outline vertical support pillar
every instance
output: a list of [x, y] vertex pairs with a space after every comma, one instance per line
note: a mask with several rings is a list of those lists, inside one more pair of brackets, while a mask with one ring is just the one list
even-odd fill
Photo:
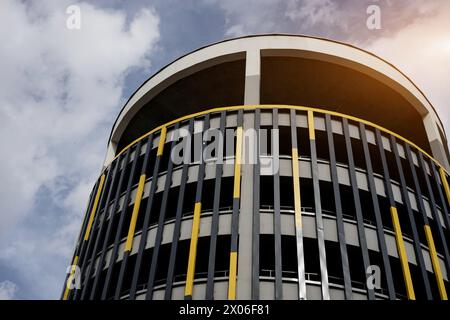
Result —
[[241, 193], [241, 179], [242, 175], [241, 170], [242, 157], [243, 119], [243, 111], [241, 108], [238, 112], [236, 139], [236, 144], [234, 164], [234, 175], [233, 198], [233, 208], [231, 226], [231, 238], [229, 270], [228, 293], [228, 300], [236, 300], [237, 290], [237, 272], [239, 236], [240, 203]]
[[206, 287], [206, 292], [205, 296], [206, 300], [214, 300], [214, 282], [215, 272], [216, 254], [217, 242], [219, 227], [219, 215], [221, 192], [221, 186], [223, 171], [223, 164], [224, 156], [223, 152], [224, 148], [225, 125], [226, 119], [226, 112], [222, 111], [220, 114], [220, 134], [223, 139], [219, 139], [219, 143], [217, 156], [217, 160], [215, 166], [215, 176], [214, 197], [213, 212], [211, 226], [211, 232], [208, 263], [208, 275]]
[[317, 149], [315, 137], [315, 128], [313, 111], [308, 111], [307, 116], [308, 122], [309, 136], [311, 155], [311, 171], [313, 183], [316, 229], [318, 245], [321, 276], [321, 284], [322, 300], [330, 300], [326, 254], [324, 230], [324, 225], [322, 215], [321, 197], [320, 193], [319, 178], [319, 173], [317, 155]]
[[[252, 240], [253, 218], [253, 169], [254, 165], [251, 157], [253, 154], [250, 149], [255, 147], [248, 139], [249, 135], [244, 133], [251, 132], [254, 128], [254, 112], [250, 113], [244, 113], [242, 126], [244, 134], [242, 149], [243, 161], [241, 168], [242, 186], [241, 190], [239, 216], [239, 256], [237, 268], [237, 273], [239, 274], [236, 295], [236, 299], [251, 299], [252, 289]], [[245, 84], [244, 105], [256, 104], [260, 104], [260, 49], [248, 50], [246, 56]]]
[[435, 117], [429, 112], [423, 119], [425, 129], [431, 148], [433, 157], [448, 170], [450, 169], [449, 158], [448, 160], [444, 145], [445, 141], [442, 141], [441, 135], [440, 135], [436, 117]]
[[260, 90], [261, 66], [260, 51], [261, 50], [257, 49], [246, 51], [246, 58], [245, 81], [244, 105], [255, 104], [260, 104]]
[[[189, 300], [192, 299], [194, 282], [195, 272], [195, 268], [197, 256], [197, 248], [200, 229], [200, 224], [201, 214], [203, 185], [205, 172], [205, 161], [203, 158], [203, 154], [205, 146], [202, 142], [203, 146], [201, 152], [199, 170], [198, 168], [197, 186], [195, 199], [194, 212], [192, 224], [188, 264], [186, 276], [185, 294], [185, 300]], [[202, 131], [204, 132], [209, 129], [209, 114], [207, 114], [203, 121], [203, 126]]]
[[297, 134], [296, 111], [292, 109], [290, 111], [291, 141], [292, 143], [292, 173], [294, 197], [294, 215], [295, 225], [296, 247], [297, 262], [298, 284], [298, 294], [299, 300], [306, 300], [306, 287], [304, 255], [303, 234], [301, 207], [300, 179], [299, 170], [299, 160], [298, 151]]

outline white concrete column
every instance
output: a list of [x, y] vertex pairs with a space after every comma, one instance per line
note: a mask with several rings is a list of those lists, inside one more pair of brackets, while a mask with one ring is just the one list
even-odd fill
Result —
[[260, 104], [260, 88], [261, 68], [260, 49], [254, 49], [246, 51], [246, 60], [245, 81], [245, 85], [244, 104]]
[[112, 141], [110, 141], [108, 145], [107, 151], [104, 162], [103, 167], [105, 167], [109, 165], [111, 163], [115, 156], [116, 152], [117, 144]]
[[[239, 220], [238, 274], [237, 281], [237, 299], [251, 299], [252, 263], [252, 258], [253, 198], [253, 164], [249, 163], [247, 155], [250, 153], [250, 148], [254, 147], [253, 143], [246, 137], [245, 131], [254, 128], [254, 112], [250, 113], [244, 113], [243, 126], [244, 134], [242, 155], [245, 162], [241, 167], [241, 198]], [[245, 92], [244, 104], [259, 104], [260, 98], [260, 53], [259, 48], [246, 52]]]
[[446, 141], [442, 141], [441, 135], [440, 135], [437, 122], [438, 120], [429, 112], [423, 119], [425, 129], [430, 145], [433, 157], [443, 165], [445, 169], [450, 170], [449, 160], [445, 151], [444, 143], [448, 143]]

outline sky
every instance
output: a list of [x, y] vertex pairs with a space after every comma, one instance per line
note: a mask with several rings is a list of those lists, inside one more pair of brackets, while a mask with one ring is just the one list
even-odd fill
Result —
[[[66, 269], [70, 263], [89, 194], [100, 171], [106, 153], [107, 141], [113, 123], [127, 99], [146, 79], [176, 58], [199, 47], [228, 38], [252, 34], [279, 33], [301, 34], [324, 37], [349, 43], [373, 52], [397, 66], [421, 88], [437, 110], [448, 133], [450, 126], [450, 0], [233, 0], [154, 0], [150, 1], [116, 0], [77, 1], [71, 0], [0, 0], [0, 274], [0, 299], [59, 299], [62, 290]], [[67, 28], [67, 8], [72, 5], [80, 9], [80, 29]], [[367, 21], [373, 14], [373, 5], [380, 9], [380, 29], [368, 28]]]

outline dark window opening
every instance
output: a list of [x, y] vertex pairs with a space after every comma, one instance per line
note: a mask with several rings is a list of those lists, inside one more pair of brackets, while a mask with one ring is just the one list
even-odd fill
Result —
[[379, 202], [380, 213], [383, 225], [385, 229], [393, 230], [393, 225], [391, 216], [390, 211], [390, 204], [389, 200], [385, 197], [379, 196], [377, 196], [378, 204]]
[[313, 184], [312, 179], [306, 178], [300, 178], [300, 183], [301, 203], [302, 209], [308, 212], [314, 212], [315, 209], [314, 198]]
[[127, 205], [125, 209], [126, 210], [122, 210], [121, 215], [123, 214], [125, 215], [123, 218], [124, 220], [120, 236], [120, 240], [121, 239], [125, 238], [128, 234], [129, 228], [130, 223], [133, 209], [133, 206]]
[[149, 224], [150, 226], [158, 223], [160, 213], [162, 202], [162, 198], [163, 192], [159, 192], [155, 193], [153, 198], [151, 212], [150, 210]]
[[429, 199], [430, 198], [428, 190], [424, 173], [425, 172], [425, 168], [424, 167], [422, 171], [422, 168], [414, 166], [417, 174], [419, 185], [421, 189], [422, 195]]
[[287, 236], [281, 235], [281, 246], [283, 251], [282, 266], [283, 277], [292, 278], [298, 278], [298, 267], [297, 256], [296, 252], [297, 252], [296, 238], [293, 236]]
[[210, 237], [199, 237], [198, 239], [197, 248], [197, 252], [195, 268], [195, 274], [194, 279], [203, 279], [207, 278], [208, 269], [209, 251], [210, 241]]
[[148, 201], [148, 197], [147, 197], [143, 199], [142, 198], [140, 205], [135, 228], [135, 232], [138, 232], [142, 230], [145, 217], [145, 214], [147, 206]]
[[156, 160], [157, 148], [154, 148], [150, 151], [149, 156], [145, 170], [146, 177], [152, 177], [154, 172], [154, 168]]
[[305, 238], [303, 239], [304, 244], [305, 270], [306, 275], [306, 279], [312, 281], [321, 281], [320, 262], [318, 244], [317, 239]]
[[[419, 266], [413, 264], [409, 264], [410, 272], [415, 295], [417, 300], [425, 300], [427, 299], [426, 294], [425, 287], [421, 272]], [[428, 277], [427, 274], [426, 277]]]
[[207, 179], [203, 181], [203, 189], [201, 203], [202, 201], [202, 211], [212, 211], [214, 202], [215, 179]]
[[329, 161], [330, 159], [328, 144], [327, 133], [326, 131], [318, 130], [316, 130], [315, 133], [316, 142], [317, 158], [322, 160]]
[[102, 192], [103, 195], [101, 201], [98, 206], [98, 211], [102, 210], [105, 206], [107, 198], [108, 193], [111, 187], [112, 181], [113, 172], [111, 171], [109, 175], [109, 178], [105, 180], [104, 186]]
[[439, 299], [440, 297], [439, 290], [434, 272], [427, 272], [428, 277], [432, 294], [432, 295], [434, 299]]
[[230, 176], [231, 177], [223, 177], [221, 181], [220, 198], [219, 202], [221, 208], [232, 207], [233, 203], [233, 195], [234, 181], [234, 177]]
[[[102, 250], [101, 249], [103, 245], [106, 232], [107, 228], [107, 224], [109, 223], [109, 220], [106, 220], [106, 218], [104, 214], [101, 222], [100, 220], [100, 224], [104, 224], [102, 229], [99, 226], [97, 236], [98, 237], [100, 238], [97, 240], [99, 245], [98, 246], [98, 250]], [[101, 229], [101, 233], [100, 231]]]
[[[103, 270], [101, 270], [99, 275], [97, 276], [99, 277], [97, 285], [96, 290], [90, 293], [91, 294], [93, 294], [93, 298], [96, 300], [100, 299], [101, 298], [101, 294], [103, 289], [103, 285], [105, 281], [106, 277], [107, 269]], [[94, 289], [93, 287], [92, 290]]]
[[370, 192], [359, 189], [359, 194], [362, 212], [364, 223], [369, 225], [376, 226], [376, 222], [374, 210], [374, 206], [372, 200], [371, 194]]
[[[388, 170], [389, 170], [390, 179], [394, 180], [395, 181], [400, 182], [400, 180], [399, 169], [398, 169], [394, 153], [383, 149], [385, 152]], [[404, 167], [402, 163], [403, 172], [404, 171], [409, 171], [408, 167]], [[408, 179], [411, 178], [409, 175]], [[407, 179], [406, 176], [405, 179]]]
[[176, 213], [178, 206], [178, 200], [180, 187], [176, 186], [169, 189], [168, 197], [167, 199], [166, 208], [165, 219], [168, 220], [172, 219], [176, 217]]
[[294, 201], [293, 182], [293, 178], [288, 176], [280, 176], [280, 203], [282, 210], [283, 208], [290, 209], [294, 209]]
[[400, 158], [401, 160], [402, 168], [406, 183], [407, 187], [412, 188], [410, 189], [415, 190], [415, 186], [412, 172], [411, 171], [409, 163], [406, 159]]
[[292, 129], [288, 126], [280, 126], [279, 129], [279, 153], [280, 155], [291, 156], [292, 154], [291, 130]]
[[[131, 284], [136, 263], [137, 255], [135, 254], [130, 256], [129, 257], [127, 263], [127, 267], [126, 267], [123, 279], [121, 290], [121, 295], [124, 295], [128, 293], [131, 287]], [[121, 267], [117, 266], [118, 270], [119, 269]]]
[[178, 242], [177, 248], [175, 265], [174, 272], [174, 282], [184, 281], [186, 280], [186, 276], [188, 263], [190, 243], [190, 239], [186, 239], [188, 240], [183, 240]]
[[135, 173], [131, 172], [133, 161], [129, 161], [125, 166], [124, 164], [124, 177], [123, 182], [120, 188], [120, 194], [122, 194], [126, 191], [130, 177], [132, 180]]
[[122, 261], [118, 262], [114, 262], [111, 266], [112, 270], [110, 280], [110, 284], [107, 291], [105, 296], [106, 300], [109, 300], [114, 298], [115, 293], [120, 271], [120, 265]]
[[260, 276], [270, 276], [274, 277], [275, 263], [275, 254], [274, 237], [273, 235], [261, 234], [259, 239], [260, 243], [260, 248], [264, 248], [264, 250], [260, 250], [259, 255]]
[[166, 283], [168, 269], [169, 267], [169, 263], [171, 247], [171, 243], [160, 245], [159, 252], [157, 259], [156, 272], [155, 271], [154, 286], [156, 286], [161, 285]]
[[160, 166], [159, 171], [160, 173], [163, 172], [167, 171], [168, 167], [169, 161], [171, 161], [171, 146], [172, 142], [167, 142], [169, 143], [165, 143], [162, 155], [160, 157]]
[[354, 195], [351, 187], [349, 186], [344, 185], [340, 184], [339, 186], [341, 198], [342, 209], [344, 218], [346, 218], [352, 220], [356, 220], [356, 212], [354, 200]]
[[361, 169], [366, 170], [366, 164], [365, 159], [364, 152], [361, 140], [353, 138], [351, 138], [351, 143], [353, 156], [354, 162], [355, 167]]
[[310, 144], [309, 133], [309, 128], [297, 127], [297, 147], [299, 156], [303, 157], [310, 158], [311, 154]]
[[408, 237], [413, 240], [413, 234], [412, 227], [410, 221], [408, 217], [408, 213], [406, 207], [402, 204], [397, 204], [396, 206], [400, 225], [402, 234]]
[[214, 273], [219, 276], [224, 276], [227, 271], [228, 273], [229, 267], [230, 255], [231, 235], [218, 235], [217, 238], [215, 256], [215, 264]]
[[114, 243], [116, 235], [118, 231], [118, 226], [120, 218], [120, 212], [122, 211], [120, 211], [113, 214], [115, 215], [112, 221], [110, 237], [106, 240], [108, 241], [107, 244], [108, 246]]
[[371, 160], [372, 168], [373, 172], [382, 175], [384, 175], [384, 173], [380, 154], [378, 145], [374, 145], [370, 143], [368, 143], [369, 155]]
[[321, 180], [319, 183], [321, 195], [321, 206], [324, 214], [330, 215], [332, 216], [336, 216], [335, 201], [335, 196], [333, 186], [334, 185], [330, 182]]
[[[132, 186], [134, 186], [138, 184], [139, 180], [141, 175], [143, 162], [144, 160], [145, 154], [141, 155], [139, 155], [137, 161], [135, 169], [135, 174], [134, 174], [132, 182]], [[139, 154], [139, 152], [141, 151], [137, 150], [137, 154]]]
[[337, 163], [346, 164], [347, 166], [348, 162], [347, 150], [346, 148], [345, 139], [343, 135], [339, 134], [333, 134], [334, 148], [336, 160]]
[[330, 284], [331, 283], [340, 285], [344, 285], [344, 278], [342, 264], [341, 254], [340, 250], [339, 243], [332, 241], [325, 241], [326, 256], [327, 262], [327, 270]]
[[183, 216], [192, 215], [194, 211], [195, 201], [196, 196], [197, 182], [186, 183], [185, 188], [184, 198], [183, 205]]
[[[149, 248], [144, 250], [141, 262], [141, 264], [138, 276], [137, 285], [137, 291], [139, 291], [145, 288], [146, 288], [148, 282], [149, 272], [151, 264], [151, 260], [153, 252], [153, 248]], [[130, 271], [132, 271], [134, 274], [134, 270], [130, 269]]]
[[366, 290], [366, 278], [367, 280], [366, 272], [363, 261], [361, 248], [359, 246], [355, 246], [349, 245], [347, 248], [348, 257], [350, 273], [351, 275], [352, 287]]
[[[439, 229], [438, 230], [439, 227], [437, 223], [441, 223], [439, 222], [441, 221], [437, 222], [433, 219], [429, 219], [429, 225], [433, 236], [436, 249], [437, 252], [441, 254], [443, 254], [444, 250], [444, 248], [442, 240], [440, 236]], [[445, 241], [445, 236], [443, 240]]]
[[261, 208], [266, 208], [268, 207], [273, 208], [274, 204], [274, 191], [273, 180], [273, 176], [267, 176], [263, 175], [265, 176], [260, 176], [260, 204]]
[[413, 215], [415, 218], [415, 220], [418, 231], [420, 242], [423, 244], [427, 244], [427, 241], [423, 225], [424, 224], [422, 216], [422, 214], [415, 210], [412, 210], [413, 214]]

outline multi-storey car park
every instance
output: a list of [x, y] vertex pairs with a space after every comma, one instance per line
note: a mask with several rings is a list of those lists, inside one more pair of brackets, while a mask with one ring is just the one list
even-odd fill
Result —
[[[78, 271], [80, 287], [64, 287], [62, 299], [418, 299], [447, 299], [450, 265], [449, 244], [450, 232], [448, 171], [450, 158], [443, 126], [433, 106], [411, 80], [391, 64], [370, 53], [346, 44], [319, 38], [287, 35], [265, 35], [232, 39], [204, 47], [179, 58], [148, 79], [128, 100], [113, 126], [102, 171], [91, 193], [67, 282], [71, 283]], [[210, 157], [174, 164], [170, 155], [179, 142], [190, 137], [194, 140], [213, 129], [223, 135], [225, 144], [232, 144], [233, 148], [222, 148]], [[245, 133], [278, 132], [265, 137], [267, 147], [262, 147], [260, 134], [252, 141]], [[380, 271], [379, 285], [372, 286], [367, 277]], [[243, 159], [250, 151], [257, 155], [254, 162]], [[265, 170], [267, 162], [279, 170]]]

